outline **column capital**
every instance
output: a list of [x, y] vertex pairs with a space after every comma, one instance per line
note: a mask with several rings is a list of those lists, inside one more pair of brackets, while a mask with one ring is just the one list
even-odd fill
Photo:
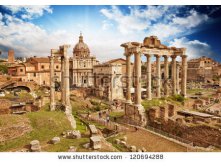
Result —
[[171, 55], [172, 60], [173, 59], [176, 59], [177, 55]]
[[157, 54], [153, 56], [157, 57], [155, 58], [160, 58], [162, 56], [158, 54]]
[[145, 56], [148, 58], [153, 57], [149, 54], [145, 54]]
[[166, 59], [170, 58], [169, 57], [169, 55], [165, 55], [161, 56], [164, 57]]
[[71, 47], [71, 45], [66, 44], [61, 46], [58, 48], [61, 50], [67, 51], [67, 49]]
[[182, 55], [179, 57], [183, 58], [187, 58], [189, 56], [185, 55]]
[[133, 49], [133, 53], [136, 54], [141, 54], [141, 48], [140, 47], [136, 47], [134, 48]]
[[130, 57], [132, 54], [133, 53], [126, 51], [128, 52], [124, 52], [124, 56], [128, 57], [126, 56]]

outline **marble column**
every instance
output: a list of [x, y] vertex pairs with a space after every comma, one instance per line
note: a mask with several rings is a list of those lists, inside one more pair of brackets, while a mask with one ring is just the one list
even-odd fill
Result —
[[152, 87], [151, 84], [152, 80], [151, 79], [151, 55], [145, 55], [147, 59], [147, 63], [146, 61], [147, 65], [147, 84], [146, 82], [147, 85], [146, 90], [147, 100], [151, 100], [152, 99], [152, 95], [151, 88]]
[[135, 52], [134, 56], [135, 54], [135, 105], [140, 106], [141, 104], [141, 55], [139, 51], [137, 52]]
[[176, 57], [178, 56], [174, 55], [173, 55], [171, 56], [172, 60], [172, 93], [173, 95], [177, 94], [176, 89], [177, 91], [176, 85], [177, 87], [176, 82]]
[[177, 94], [180, 94], [180, 87], [179, 85], [180, 81], [179, 83], [180, 79], [179, 76], [180, 66], [178, 63], [176, 66], [176, 88], [177, 92], [176, 90]]
[[186, 91], [187, 77], [187, 56], [185, 55], [180, 56], [182, 57], [182, 71], [181, 86], [181, 93], [185, 98], [186, 96]]
[[55, 89], [54, 74], [54, 56], [52, 53], [50, 57], [49, 56], [50, 62], [50, 111], [54, 111], [55, 109]]
[[130, 58], [131, 60], [131, 54], [125, 54], [126, 58], [126, 101], [127, 103], [131, 103], [131, 84], [132, 80], [131, 73], [131, 63]]
[[62, 105], [65, 105], [65, 92], [64, 77], [64, 72], [65, 68], [64, 70], [65, 65], [64, 62], [64, 58], [65, 57], [61, 56], [61, 101]]
[[156, 59], [156, 84], [157, 82], [156, 89], [156, 97], [159, 98], [161, 97], [161, 72], [160, 59], [160, 55], [155, 55]]
[[169, 87], [168, 83], [169, 79], [169, 75], [168, 60], [168, 55], [167, 55], [162, 56], [164, 57], [164, 94], [167, 98], [169, 95]]

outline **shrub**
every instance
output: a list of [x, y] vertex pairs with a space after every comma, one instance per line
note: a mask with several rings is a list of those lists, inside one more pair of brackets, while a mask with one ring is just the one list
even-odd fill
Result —
[[185, 98], [181, 95], [174, 95], [173, 98], [174, 100], [180, 102], [184, 102]]

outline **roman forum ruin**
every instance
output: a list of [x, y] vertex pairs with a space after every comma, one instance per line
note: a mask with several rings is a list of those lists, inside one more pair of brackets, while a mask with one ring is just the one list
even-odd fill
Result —
[[[152, 91], [151, 80], [152, 82], [151, 73], [151, 57], [153, 54], [156, 58], [156, 78], [157, 82], [156, 91], [156, 97], [159, 98], [163, 95], [167, 97], [170, 93], [169, 86], [169, 77], [168, 58], [171, 57], [172, 61], [172, 81], [171, 79], [172, 85], [172, 94], [174, 95], [179, 93], [179, 79], [177, 76], [178, 71], [176, 60], [177, 56], [181, 56], [182, 60], [182, 66], [181, 89], [181, 95], [186, 97], [186, 91], [187, 69], [187, 57], [185, 54], [186, 49], [184, 48], [167, 47], [167, 46], [161, 44], [160, 40], [158, 40], [156, 36], [151, 36], [144, 39], [143, 43], [133, 42], [128, 42], [121, 45], [124, 49], [124, 54], [126, 57], [126, 68], [127, 84], [126, 99], [127, 103], [126, 108], [126, 112], [129, 112], [130, 109], [134, 110], [134, 107], [129, 107], [131, 104], [131, 87], [132, 83], [131, 70], [131, 56], [134, 55], [135, 65], [135, 100], [133, 105], [135, 106], [137, 111], [132, 112], [138, 112], [140, 116], [140, 120], [143, 126], [147, 125], [146, 124], [146, 118], [145, 111], [141, 103], [141, 56], [145, 54], [147, 61], [147, 82], [146, 80], [147, 87], [146, 89], [147, 99], [150, 100], [152, 99]], [[161, 79], [161, 75], [160, 58], [164, 56], [164, 80]], [[164, 90], [161, 94], [161, 87], [164, 86]]]
[[[129, 151], [133, 152], [160, 151], [170, 151], [207, 150], [221, 150], [221, 136], [220, 132], [221, 124], [221, 90], [218, 84], [221, 79], [221, 64], [209, 58], [203, 57], [187, 61], [186, 49], [166, 46], [155, 36], [145, 37], [143, 42], [128, 42], [121, 44], [125, 53], [119, 58], [113, 59], [100, 63], [95, 56], [90, 55], [90, 50], [88, 46], [83, 40], [82, 34], [80, 34], [78, 43], [74, 47], [72, 57], [68, 55], [69, 45], [63, 45], [56, 49], [51, 49], [49, 57], [32, 57], [23, 62], [18, 62], [14, 57], [14, 51], [8, 51], [8, 61], [2, 60], [3, 65], [7, 65], [9, 70], [0, 77], [0, 113], [0, 118], [7, 117], [14, 120], [18, 116], [20, 122], [7, 121], [8, 126], [2, 126], [0, 132], [0, 141], [6, 142], [8, 148], [0, 147], [0, 151], [18, 150], [22, 147], [9, 144], [11, 139], [20, 140], [21, 136], [26, 136], [31, 148], [27, 148], [27, 142], [24, 147], [25, 151], [67, 151], [67, 146], [69, 147], [68, 151], [77, 151], [81, 152], [94, 150], [105, 151]], [[38, 129], [47, 131], [44, 141], [36, 135], [30, 137], [29, 132], [39, 133]], [[157, 143], [162, 142], [166, 143], [166, 148]], [[60, 142], [63, 147], [53, 147]], [[40, 143], [48, 143], [41, 148]], [[205, 83], [200, 79], [203, 75]], [[113, 140], [108, 140], [114, 135]], [[121, 145], [118, 149], [115, 145]], [[153, 146], [152, 150], [149, 145]]]

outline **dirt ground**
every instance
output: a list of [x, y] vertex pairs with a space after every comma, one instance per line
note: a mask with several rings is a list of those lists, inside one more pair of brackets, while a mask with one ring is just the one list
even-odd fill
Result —
[[186, 147], [180, 145], [176, 143], [170, 141], [166, 139], [156, 135], [144, 130], [139, 129], [138, 131], [130, 132], [126, 132], [127, 139], [127, 143], [130, 145], [133, 145], [140, 149], [143, 147], [149, 152], [185, 152], [187, 151]]
[[0, 115], [0, 140], [1, 142], [16, 138], [21, 136], [28, 132], [30, 132], [32, 129], [30, 125], [30, 123], [27, 117], [23, 116], [15, 115], [11, 115], [5, 114], [7, 115]]

